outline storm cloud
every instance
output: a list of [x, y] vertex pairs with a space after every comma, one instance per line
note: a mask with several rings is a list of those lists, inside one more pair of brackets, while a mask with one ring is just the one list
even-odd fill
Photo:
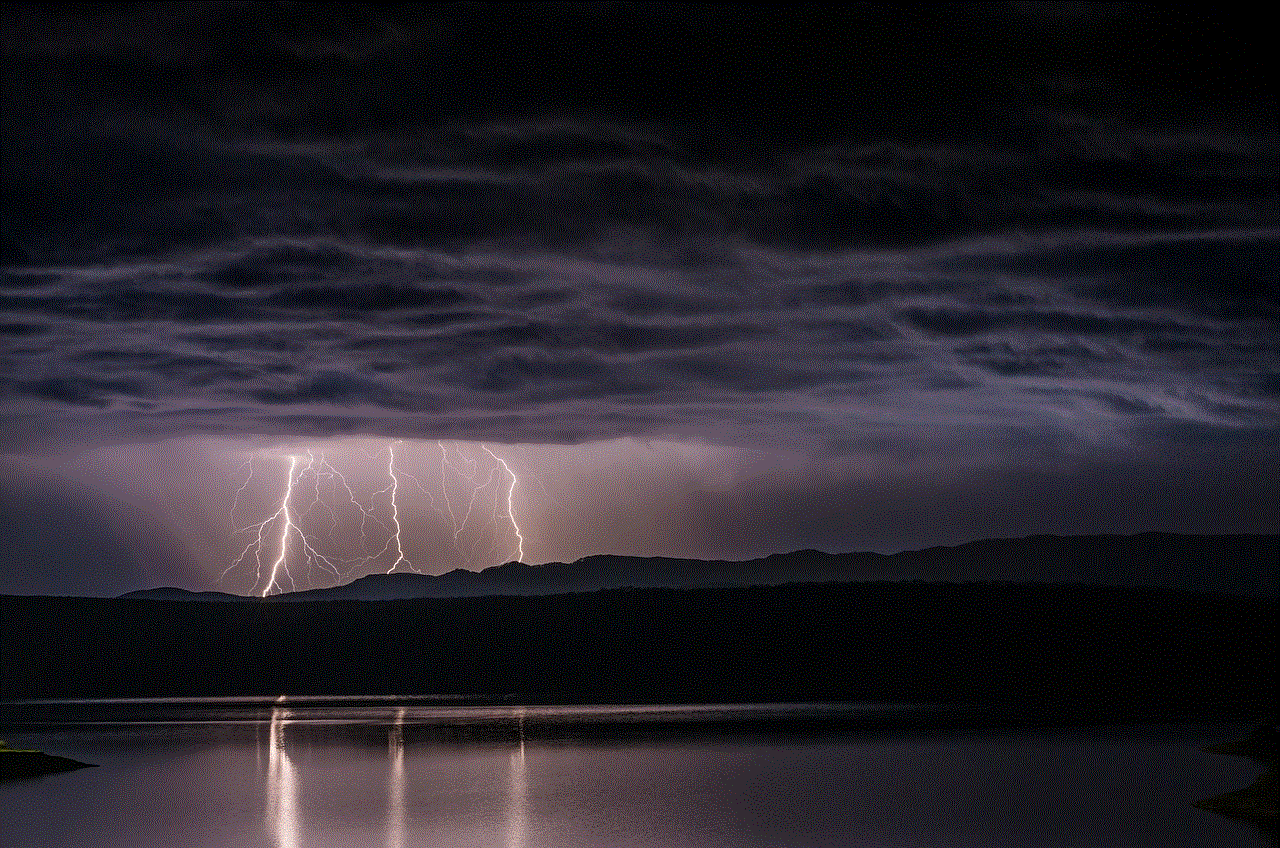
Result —
[[291, 439], [345, 436], [564, 444], [636, 437], [794, 451], [839, 463], [867, 460], [989, 467], [993, 479], [1056, 456], [1169, 468], [1186, 459], [1221, 480], [1248, 455], [1274, 460], [1280, 427], [1280, 220], [1274, 92], [1263, 84], [1257, 24], [1226, 11], [1083, 4], [758, 9], [616, 4], [357, 6], [223, 3], [77, 8], [9, 4], [4, 11], [2, 271], [0, 290], [0, 444], [10, 453], [202, 436]]
[[[268, 434], [281, 415], [308, 416], [316, 431], [289, 435], [365, 434], [526, 441], [681, 435], [738, 440], [761, 428], [812, 448], [825, 438], [851, 439], [868, 427], [898, 426], [909, 441], [962, 421], [998, 429], [1056, 429], [1066, 438], [1131, 433], [1149, 424], [1208, 423], [1232, 430], [1274, 427], [1279, 333], [1271, 301], [1235, 289], [1196, 303], [1169, 281], [1188, 275], [1161, 269], [1192, 252], [1233, 258], [1259, 276], [1275, 274], [1277, 231], [1254, 228], [1121, 236], [1086, 233], [1020, 237], [1016, 242], [978, 237], [915, 250], [795, 251], [740, 240], [716, 245], [720, 255], [677, 260], [652, 241], [619, 249], [553, 253], [493, 245], [450, 252], [327, 238], [252, 239], [148, 262], [39, 269], [40, 281], [9, 288], [2, 297], [11, 367], [0, 385], [9, 421], [40, 420], [40, 430], [12, 428], [9, 440], [39, 435], [96, 440], [199, 433], [214, 425]], [[1105, 267], [1109, 257], [1117, 271], [1081, 273], [1081, 266]], [[556, 423], [559, 412], [572, 416], [572, 427]], [[1202, 260], [1199, 276], [1216, 273]]]

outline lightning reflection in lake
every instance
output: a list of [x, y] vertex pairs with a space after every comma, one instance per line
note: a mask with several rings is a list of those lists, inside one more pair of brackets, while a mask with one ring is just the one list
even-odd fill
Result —
[[387, 794], [387, 811], [386, 848], [405, 848], [405, 773], [403, 731], [406, 708], [401, 707], [397, 709], [394, 723], [390, 727], [388, 733], [388, 758], [389, 764]]
[[285, 748], [285, 731], [290, 713], [286, 708], [278, 705], [272, 708], [268, 754], [266, 826], [269, 833], [273, 836], [275, 848], [300, 848], [297, 775], [295, 767]]
[[526, 844], [528, 824], [528, 790], [525, 757], [524, 721], [525, 713], [522, 706], [516, 710], [517, 726], [519, 737], [518, 748], [511, 753], [509, 775], [507, 813], [507, 848], [525, 848]]

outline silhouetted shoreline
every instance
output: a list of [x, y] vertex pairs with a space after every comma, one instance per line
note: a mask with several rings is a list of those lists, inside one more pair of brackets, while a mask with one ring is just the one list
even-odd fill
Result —
[[1229, 817], [1251, 822], [1269, 834], [1275, 834], [1277, 830], [1277, 800], [1278, 788], [1275, 770], [1279, 737], [1274, 725], [1257, 728], [1248, 738], [1209, 746], [1207, 752], [1249, 757], [1269, 767], [1253, 783], [1244, 788], [1195, 802], [1195, 806]]
[[7, 699], [31, 698], [455, 692], [507, 696], [515, 702], [640, 702], [877, 701], [1015, 704], [1028, 715], [1168, 719], [1203, 715], [1256, 722], [1270, 715], [1275, 648], [1269, 599], [1147, 589], [1029, 584], [937, 584], [909, 583], [801, 584], [770, 587], [618, 590], [566, 595], [294, 604], [172, 602], [128, 599], [0, 597], [1, 682]]
[[59, 756], [46, 754], [40, 751], [10, 750], [0, 747], [0, 780], [26, 778], [92, 767], [96, 764], [85, 763]]

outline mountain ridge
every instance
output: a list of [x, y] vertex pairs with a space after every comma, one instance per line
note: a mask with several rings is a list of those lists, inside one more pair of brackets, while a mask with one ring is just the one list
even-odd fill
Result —
[[[368, 575], [338, 586], [301, 590], [270, 596], [264, 600], [276, 603], [342, 600], [396, 600], [507, 595], [544, 595], [623, 588], [666, 588], [775, 585], [800, 582], [851, 582], [893, 580], [957, 581], [1018, 581], [1161, 587], [1251, 595], [1276, 594], [1275, 562], [1280, 560], [1280, 534], [1199, 535], [1153, 532], [1128, 535], [1067, 536], [1043, 534], [1019, 538], [986, 539], [888, 554], [872, 552], [829, 553], [808, 549], [740, 561], [598, 554], [567, 563], [555, 562], [533, 565], [513, 561], [476, 571], [459, 568], [437, 575], [403, 572]], [[264, 599], [227, 593], [164, 587], [127, 592], [121, 598], [216, 602], [229, 602]]]

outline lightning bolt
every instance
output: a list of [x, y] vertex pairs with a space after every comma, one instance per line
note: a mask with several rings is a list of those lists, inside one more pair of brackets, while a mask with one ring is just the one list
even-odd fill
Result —
[[484, 483], [476, 485], [475, 481], [475, 477], [464, 478], [473, 485], [473, 488], [468, 503], [467, 509], [463, 517], [462, 521], [454, 531], [455, 542], [465, 527], [472, 513], [476, 499], [482, 489], [488, 486], [493, 478], [494, 470], [491, 470], [489, 476]]
[[[478, 483], [479, 465], [477, 460], [466, 456], [455, 442], [453, 449], [462, 465], [469, 467], [470, 471], [464, 471], [450, 460], [446, 450], [441, 442], [437, 442], [441, 452], [441, 488], [449, 514], [452, 531], [451, 547], [461, 552], [457, 542], [470, 521], [479, 494], [492, 481], [496, 469], [491, 469], [489, 475], [483, 483]], [[463, 494], [467, 499], [467, 507], [459, 522], [445, 486], [445, 477], [451, 471], [458, 481], [459, 488], [464, 488], [463, 483], [469, 484], [470, 489], [469, 494]], [[474, 560], [474, 552], [481, 539], [477, 539], [476, 543], [472, 546], [470, 562]]]
[[[263, 598], [267, 596], [273, 586], [278, 586], [277, 577], [279, 570], [283, 566], [287, 575], [289, 570], [285, 564], [288, 551], [287, 547], [289, 532], [294, 527], [289, 508], [289, 502], [291, 498], [294, 482], [294, 472], [296, 468], [298, 457], [290, 456], [290, 465], [287, 488], [277, 516], [283, 515], [279, 554], [272, 566], [271, 573], [262, 593]], [[294, 583], [290, 574], [290, 584]], [[282, 592], [284, 587], [279, 587]]]
[[252, 480], [253, 476], [253, 466], [252, 457], [241, 464], [241, 469], [248, 468], [248, 474], [243, 486], [242, 484], [235, 494], [230, 512], [230, 517], [234, 522], [234, 514], [239, 499]]
[[[297, 458], [291, 455], [286, 485], [286, 494], [279, 508], [271, 516], [259, 523], [236, 531], [235, 535], [256, 531], [256, 537], [248, 543], [240, 555], [220, 576], [219, 581], [225, 578], [228, 573], [245, 561], [252, 550], [256, 569], [256, 575], [253, 589], [255, 593], [262, 579], [262, 567], [261, 554], [265, 544], [265, 535], [269, 526], [287, 512], [287, 504], [292, 491]], [[237, 499], [249, 482], [248, 479], [237, 493]], [[287, 532], [282, 541], [282, 550], [287, 539]], [[250, 459], [250, 480], [252, 477], [252, 463]], [[285, 527], [287, 531], [288, 522]]]
[[374, 515], [372, 503], [367, 508], [355, 497], [354, 493], [345, 477], [321, 455], [321, 469], [330, 476], [330, 478], [337, 481], [334, 485], [335, 495], [339, 484], [345, 493], [348, 502], [355, 506], [361, 515], [360, 528], [362, 545], [367, 548], [368, 539], [367, 532], [367, 523], [371, 520], [389, 532], [392, 530]]
[[388, 445], [388, 473], [392, 481], [390, 495], [392, 513], [391, 517], [394, 529], [393, 537], [397, 554], [397, 558], [392, 564], [387, 573], [392, 573], [400, 563], [406, 561], [401, 544], [399, 516], [397, 497], [399, 481], [395, 473], [395, 462], [393, 446]]
[[401, 538], [401, 525], [399, 519], [398, 491], [399, 483], [395, 466], [395, 458], [393, 445], [388, 445], [387, 449], [388, 457], [387, 474], [391, 481], [388, 486], [373, 495], [389, 494], [391, 510], [392, 534], [384, 547], [375, 558], [390, 550], [393, 542], [396, 558], [386, 573], [393, 573], [400, 564], [404, 563], [409, 570], [420, 573], [407, 558], [404, 553]]
[[320, 454], [320, 465], [316, 464], [315, 456], [311, 450], [307, 450], [308, 463], [303, 473], [310, 472], [313, 480], [312, 500], [305, 509], [301, 511], [300, 518], [310, 515], [317, 505], [322, 506], [329, 514], [331, 525], [331, 534], [337, 523], [337, 516], [333, 509], [321, 496], [321, 486], [322, 480], [328, 479], [328, 474], [322, 469], [326, 463], [324, 455]]
[[[252, 551], [256, 577], [252, 591], [257, 592], [262, 585], [261, 595], [265, 597], [274, 590], [284, 592], [280, 576], [282, 572], [289, 583], [291, 592], [298, 587], [288, 566], [290, 537], [296, 533], [301, 551], [307, 565], [307, 579], [310, 586], [314, 570], [318, 567], [340, 580], [343, 576], [335, 564], [335, 559], [318, 552], [295, 518], [291, 505], [295, 487], [309, 473], [314, 473], [315, 459], [313, 454], [308, 450], [307, 463], [299, 470], [299, 456], [290, 454], [284, 494], [275, 512], [261, 522], [235, 531], [235, 535], [255, 533], [238, 558], [220, 575], [219, 582], [232, 570], [246, 561]], [[279, 527], [279, 551], [270, 568], [265, 584], [263, 582], [263, 553], [267, 545], [267, 536], [273, 524]]]
[[[524, 562], [524, 538], [515, 507], [515, 491], [525, 483], [506, 458], [484, 443], [474, 454], [456, 442], [449, 446], [437, 440], [440, 457], [439, 499], [430, 485], [403, 468], [394, 448], [401, 442], [386, 445], [386, 454], [363, 452], [382, 466], [387, 484], [362, 500], [346, 477], [323, 453], [307, 449], [279, 458], [288, 460], [281, 494], [273, 512], [260, 521], [233, 531], [233, 536], [249, 535], [243, 549], [219, 577], [220, 583], [237, 567], [246, 567], [254, 573], [251, 593], [264, 596], [313, 586], [317, 574], [327, 581], [344, 582], [375, 561], [382, 561], [386, 574], [402, 571], [422, 573], [408, 555], [404, 535], [411, 512], [406, 511], [405, 490], [416, 488], [445, 526], [444, 539], [469, 565], [493, 557], [506, 538], [514, 537], [514, 561]], [[255, 457], [240, 465], [246, 477], [234, 494], [229, 517], [234, 521], [240, 501], [260, 474]], [[358, 513], [361, 539], [345, 541], [350, 547], [339, 556], [318, 549], [318, 538], [331, 539], [324, 546], [343, 545], [341, 530], [354, 525]], [[378, 532], [376, 541], [370, 538], [371, 525], [386, 531], [385, 542]], [[486, 541], [491, 542], [487, 554], [477, 557]], [[320, 538], [309, 535], [319, 523]], [[501, 527], [510, 523], [510, 537]], [[536, 475], [530, 476], [541, 487]]]
[[482, 445], [483, 450], [496, 460], [510, 477], [511, 481], [507, 493], [507, 514], [517, 539], [516, 562], [522, 562], [524, 557], [523, 546], [523, 536], [517, 522], [514, 511], [513, 500], [515, 488], [518, 482], [515, 474], [511, 470], [506, 461], [493, 452], [487, 446]]
[[[440, 452], [441, 492], [452, 534], [451, 546], [460, 553], [464, 550], [458, 544], [469, 527], [475, 526], [476, 508], [482, 492], [496, 480], [508, 477], [506, 518], [511, 524], [516, 540], [516, 555], [523, 561], [523, 536], [514, 513], [514, 491], [519, 482], [509, 463], [484, 444], [480, 446], [496, 463], [482, 480], [479, 458], [467, 456], [456, 442], [451, 446], [457, 460], [452, 458], [442, 441], [436, 441]], [[489, 553], [494, 553], [500, 541], [495, 526], [499, 522], [500, 491], [495, 488], [492, 517], [488, 525], [471, 531], [477, 534], [467, 549], [467, 564], [474, 564], [477, 560], [477, 552], [486, 537], [493, 540]], [[450, 497], [446, 481], [452, 475], [456, 488], [462, 490], [461, 496], [466, 499], [466, 507], [459, 520], [459, 511], [454, 508], [456, 499]]]
[[418, 490], [430, 500], [432, 509], [435, 512], [443, 519], [444, 517], [444, 512], [440, 510], [436, 502], [433, 494], [426, 488], [418, 477], [405, 471], [401, 468], [398, 472], [400, 476], [409, 480], [414, 483]]
[[441, 453], [441, 487], [442, 497], [449, 515], [451, 528], [456, 531], [457, 525], [456, 515], [453, 510], [445, 485], [446, 468], [451, 468], [448, 462], [446, 450], [442, 442], [436, 441]]

